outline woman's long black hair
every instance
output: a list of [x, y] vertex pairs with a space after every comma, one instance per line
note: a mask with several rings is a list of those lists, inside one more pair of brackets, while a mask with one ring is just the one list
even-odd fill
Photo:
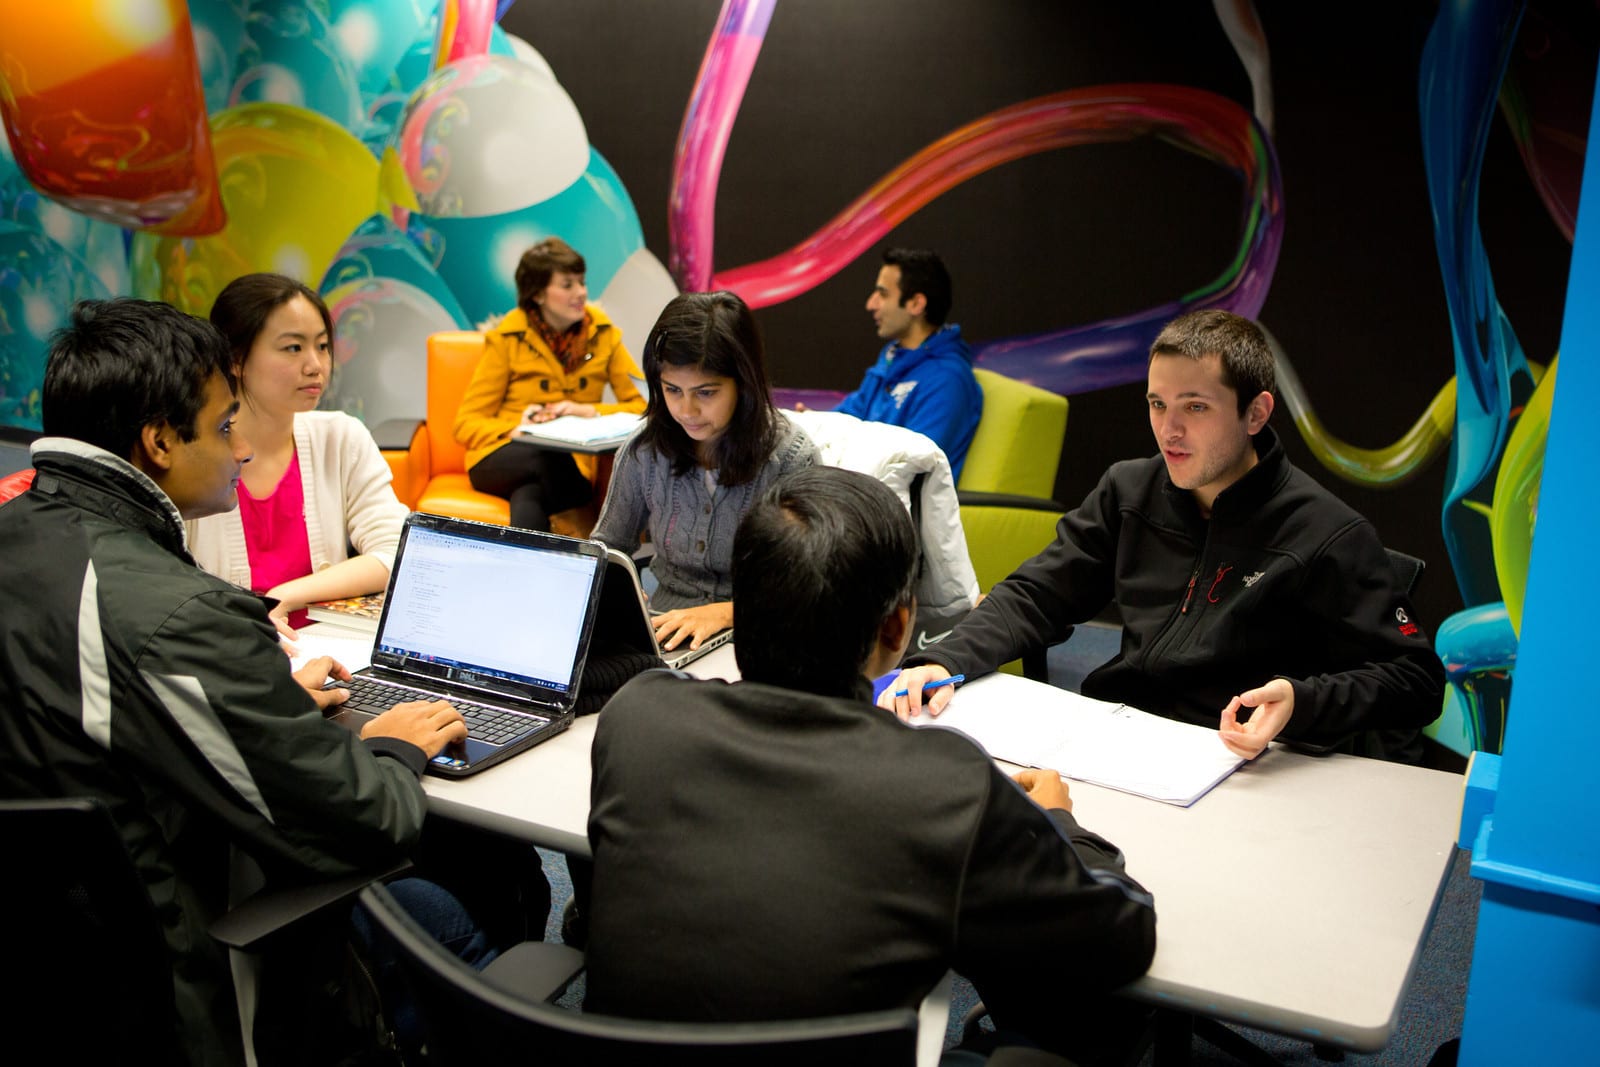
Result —
[[660, 377], [662, 365], [695, 366], [709, 374], [733, 379], [737, 387], [737, 403], [731, 423], [715, 444], [715, 468], [721, 485], [739, 485], [756, 477], [778, 444], [780, 416], [772, 403], [765, 367], [762, 341], [750, 308], [734, 293], [723, 291], [708, 293], [685, 293], [674, 298], [661, 313], [644, 346], [643, 363], [649, 394], [644, 426], [633, 447], [651, 446], [671, 460], [674, 475], [683, 475], [699, 464], [696, 444], [673, 418], [663, 396]]

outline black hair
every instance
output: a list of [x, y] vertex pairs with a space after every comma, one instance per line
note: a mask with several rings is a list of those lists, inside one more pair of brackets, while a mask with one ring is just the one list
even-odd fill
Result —
[[243, 275], [230, 282], [217, 296], [210, 311], [210, 320], [226, 337], [237, 364], [241, 366], [273, 312], [297, 296], [304, 297], [316, 308], [323, 322], [331, 348], [334, 332], [331, 315], [322, 297], [311, 287], [286, 275], [262, 272]]
[[1216, 309], [1204, 309], [1185, 313], [1167, 324], [1151, 345], [1149, 360], [1158, 356], [1179, 355], [1198, 361], [1214, 354], [1221, 360], [1221, 382], [1236, 392], [1238, 414], [1244, 415], [1251, 402], [1263, 392], [1272, 393], [1275, 389], [1275, 358], [1263, 332], [1253, 321], [1233, 313]]
[[521, 257], [514, 273], [518, 307], [530, 315], [538, 314], [537, 298], [549, 285], [554, 274], [558, 271], [583, 276], [586, 272], [586, 263], [582, 255], [560, 238], [551, 236], [528, 248]]
[[42, 391], [42, 424], [45, 435], [75, 438], [131, 460], [143, 427], [165, 422], [185, 441], [193, 441], [197, 434], [196, 420], [205, 401], [206, 385], [213, 374], [221, 373], [232, 391], [236, 388], [231, 350], [222, 334], [210, 323], [163, 303], [121, 298], [81, 302], [72, 309], [70, 324], [52, 334]]
[[732, 552], [733, 611], [737, 630], [736, 657], [742, 678], [792, 689], [832, 695], [848, 695], [854, 690], [875, 644], [881, 625], [897, 607], [913, 604], [919, 561], [918, 538], [906, 509], [894, 492], [872, 476], [835, 467], [819, 466], [796, 471], [778, 480], [760, 496], [738, 526]]
[[883, 253], [883, 264], [898, 267], [900, 271], [900, 306], [919, 292], [925, 296], [926, 304], [923, 316], [930, 326], [937, 328], [943, 325], [952, 303], [952, 285], [950, 275], [939, 255], [931, 251], [900, 248], [890, 248]]
[[732, 421], [715, 445], [715, 466], [720, 484], [728, 486], [743, 484], [756, 477], [776, 447], [779, 437], [779, 416], [772, 402], [764, 362], [762, 341], [750, 308], [735, 293], [723, 292], [681, 294], [668, 303], [649, 334], [642, 355], [649, 396], [644, 425], [632, 447], [651, 446], [671, 460], [673, 473], [682, 476], [698, 463], [696, 444], [669, 413], [660, 380], [663, 365], [696, 366], [708, 374], [734, 379], [738, 396]]

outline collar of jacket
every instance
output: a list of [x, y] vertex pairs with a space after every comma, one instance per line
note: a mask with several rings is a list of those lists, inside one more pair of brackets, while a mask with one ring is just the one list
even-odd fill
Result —
[[[491, 332], [504, 335], [530, 335], [537, 337], [537, 333], [529, 319], [527, 312], [518, 306], [504, 316]], [[586, 310], [589, 320], [589, 328], [585, 341], [592, 342], [602, 329], [612, 328], [612, 321], [597, 304], [592, 302], [586, 305]]]
[[128, 461], [92, 444], [65, 437], [44, 437], [35, 441], [30, 450], [37, 473], [31, 491], [62, 496], [125, 525], [143, 530], [159, 544], [180, 555], [187, 556], [183, 519], [172, 501], [156, 483]]
[[972, 362], [971, 349], [965, 342], [959, 324], [945, 323], [914, 349], [902, 349], [898, 342], [891, 342], [884, 347], [881, 357], [896, 374], [904, 374], [908, 368], [914, 367], [930, 359], [959, 357], [970, 366]]
[[[819, 688], [812, 684], [802, 687], [792, 687], [766, 681], [743, 678], [744, 682], [759, 685], [767, 685], [777, 689], [784, 689], [807, 696], [854, 701], [873, 705], [873, 681], [857, 673], [843, 692], [839, 691], [827, 686]], [[682, 671], [658, 671], [651, 673], [670, 673], [688, 678], [694, 677]]]
[[[1237, 481], [1219, 494], [1213, 504], [1211, 520], [1235, 521], [1251, 515], [1277, 491], [1288, 474], [1289, 466], [1286, 454], [1275, 431], [1268, 424], [1252, 439], [1258, 458], [1256, 465]], [[1202, 525], [1207, 521], [1200, 516], [1198, 505], [1189, 491], [1178, 488], [1171, 481], [1163, 466], [1164, 491], [1179, 513]]]

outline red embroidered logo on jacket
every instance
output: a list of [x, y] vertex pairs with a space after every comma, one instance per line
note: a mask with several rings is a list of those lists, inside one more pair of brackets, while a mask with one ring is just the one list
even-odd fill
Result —
[[1419, 628], [1415, 623], [1411, 622], [1404, 608], [1398, 607], [1395, 610], [1395, 616], [1399, 624], [1398, 629], [1401, 634], [1405, 636], [1414, 636], [1419, 632]]

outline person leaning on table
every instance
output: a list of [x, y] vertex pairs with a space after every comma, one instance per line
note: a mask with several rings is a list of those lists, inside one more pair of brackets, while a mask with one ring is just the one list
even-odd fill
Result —
[[[1114, 464], [1080, 506], [1059, 522], [1055, 541], [1000, 584], [945, 640], [914, 656], [880, 702], [905, 717], [919, 710], [923, 684], [959, 673], [973, 679], [1028, 651], [1058, 643], [1114, 600], [1123, 621], [1121, 651], [1083, 680], [1082, 693], [1213, 728], [1238, 755], [1253, 759], [1277, 736], [1315, 749], [1345, 745], [1360, 753], [1415, 763], [1421, 756], [1419, 729], [1441, 714], [1444, 670], [1371, 524], [1291, 463], [1267, 421], [1274, 410], [1275, 358], [1260, 327], [1229, 312], [1202, 309], [1169, 322], [1150, 348], [1147, 411], [1159, 456]], [[952, 700], [951, 685], [934, 690], [927, 707], [936, 715]]]
[[654, 1020], [739, 1021], [806, 1018], [916, 1005], [951, 968], [971, 979], [1000, 1028], [1088, 1065], [1136, 1031], [1144, 1009], [1112, 1000], [1108, 993], [1144, 973], [1156, 947], [1153, 899], [1125, 872], [1121, 852], [1074, 821], [1067, 786], [1053, 770], [1028, 770], [1012, 781], [969, 739], [953, 731], [912, 729], [871, 705], [871, 681], [900, 659], [912, 633], [919, 546], [906, 509], [881, 481], [840, 468], [816, 467], [785, 475], [759, 496], [737, 529], [732, 562], [740, 682], [702, 681], [664, 670], [643, 673], [621, 689], [600, 715], [593, 745], [589, 837], [595, 862], [589, 914], [586, 1010]]

